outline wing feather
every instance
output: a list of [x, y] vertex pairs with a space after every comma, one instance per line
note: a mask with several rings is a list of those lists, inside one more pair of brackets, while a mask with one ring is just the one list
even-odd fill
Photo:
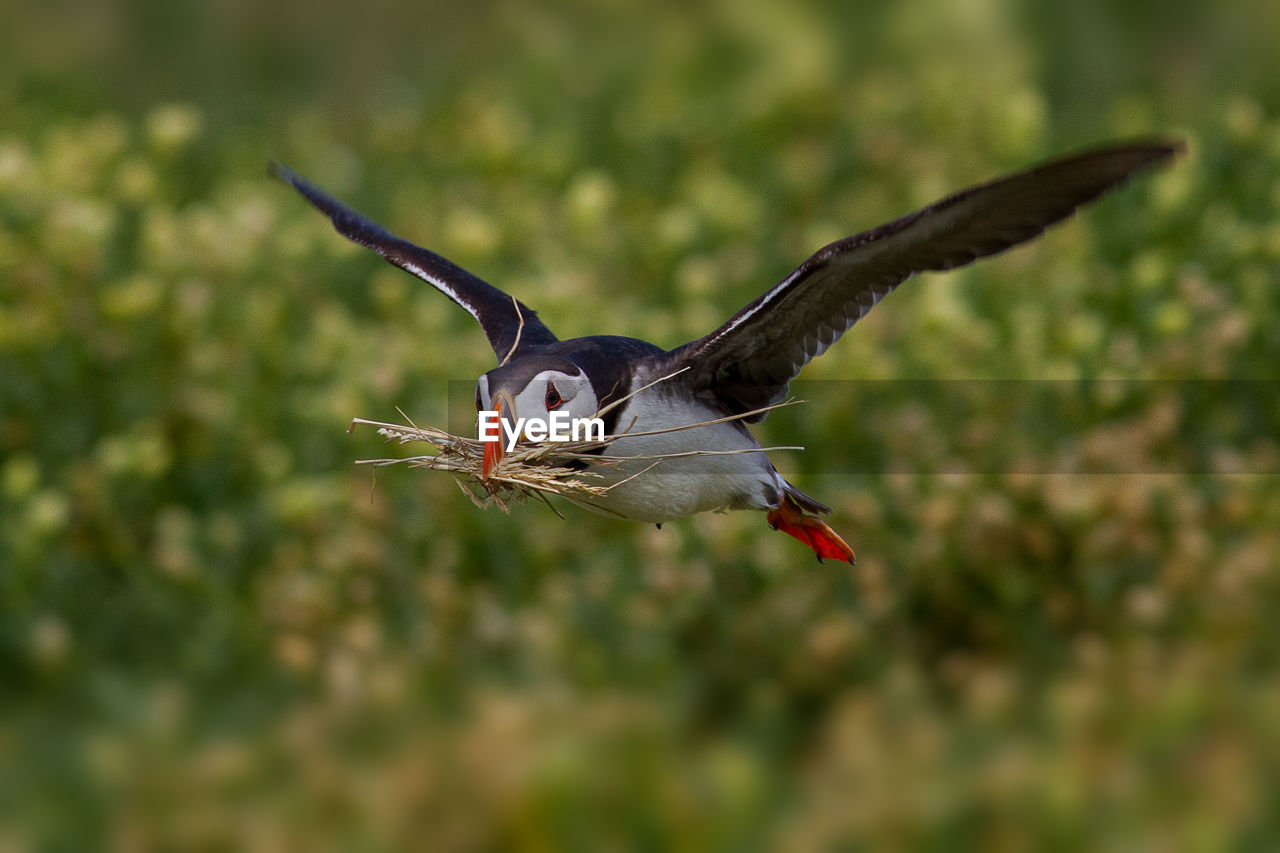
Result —
[[790, 382], [808, 361], [820, 354], [899, 284], [919, 272], [953, 269], [1025, 242], [1139, 171], [1171, 158], [1181, 146], [1162, 142], [1141, 142], [1112, 146], [1057, 159], [1031, 169], [965, 190], [875, 229], [834, 242], [816, 252], [776, 286], [749, 304], [709, 335], [671, 351], [659, 369], [665, 372], [690, 367], [681, 377], [693, 393], [712, 396], [731, 414], [749, 411], [781, 401]]
[[336, 230], [347, 239], [373, 250], [390, 263], [426, 281], [472, 315], [480, 325], [500, 361], [533, 347], [556, 342], [557, 338], [537, 317], [536, 312], [502, 291], [440, 256], [395, 236], [361, 214], [325, 193], [288, 168], [273, 162], [270, 173], [291, 185], [314, 206], [330, 218]]

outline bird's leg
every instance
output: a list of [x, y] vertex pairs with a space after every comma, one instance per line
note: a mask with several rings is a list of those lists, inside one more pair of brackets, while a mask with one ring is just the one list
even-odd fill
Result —
[[782, 531], [809, 546], [815, 553], [820, 563], [827, 557], [846, 561], [853, 565], [856, 561], [854, 552], [832, 528], [815, 516], [805, 514], [785, 493], [779, 507], [767, 513], [767, 521], [773, 529]]

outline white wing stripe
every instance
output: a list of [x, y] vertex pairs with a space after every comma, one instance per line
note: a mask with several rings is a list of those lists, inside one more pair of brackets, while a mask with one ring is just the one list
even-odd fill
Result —
[[801, 270], [797, 269], [781, 282], [765, 294], [763, 298], [759, 299], [754, 308], [744, 313], [727, 326], [707, 344], [712, 344], [728, 335], [741, 325], [762, 311], [770, 308], [773, 300], [778, 294], [788, 288], [797, 277]]
[[[478, 314], [474, 307], [463, 300], [459, 296], [446, 282], [429, 274], [421, 268], [410, 262], [401, 260], [399, 264], [406, 270], [435, 287], [464, 309], [475, 319], [480, 322]], [[382, 255], [386, 257], [384, 252], [378, 251]]]

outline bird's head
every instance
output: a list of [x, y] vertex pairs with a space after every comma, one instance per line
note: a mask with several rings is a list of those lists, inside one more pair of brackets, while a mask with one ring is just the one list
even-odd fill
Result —
[[499, 441], [490, 441], [485, 446], [483, 476], [487, 478], [491, 469], [502, 456], [509, 431], [520, 429], [519, 441], [528, 439], [530, 426], [540, 422], [542, 435], [547, 435], [552, 425], [552, 412], [562, 413], [570, 420], [595, 417], [600, 405], [587, 374], [577, 365], [566, 359], [548, 356], [530, 356], [514, 359], [482, 375], [476, 385], [477, 412], [496, 411], [498, 419], [506, 424], [501, 433]]

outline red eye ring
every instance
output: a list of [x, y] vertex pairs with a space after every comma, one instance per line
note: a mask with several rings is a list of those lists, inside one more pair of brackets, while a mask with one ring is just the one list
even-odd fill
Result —
[[552, 383], [548, 382], [546, 393], [544, 400], [545, 406], [548, 411], [554, 410], [560, 406], [564, 402], [560, 395]]

